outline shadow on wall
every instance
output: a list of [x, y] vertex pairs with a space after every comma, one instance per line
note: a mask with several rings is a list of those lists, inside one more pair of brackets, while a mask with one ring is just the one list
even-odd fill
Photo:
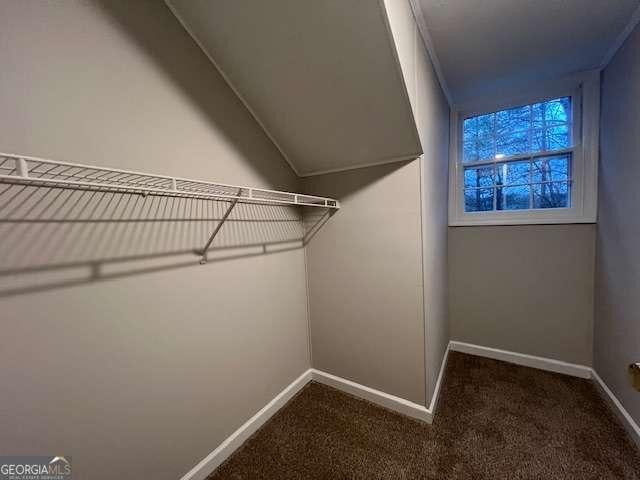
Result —
[[[80, 190], [5, 184], [0, 185], [0, 297], [71, 286], [97, 281], [182, 267], [208, 268], [199, 264], [203, 248], [230, 206], [229, 201]], [[324, 224], [334, 211], [321, 208], [302, 209], [291, 206], [237, 203], [207, 251], [208, 262], [269, 254], [302, 248]]]
[[[383, 182], [385, 178], [415, 161], [416, 159], [400, 161], [390, 163], [326, 174], [316, 176], [304, 177], [302, 180], [303, 190], [310, 195], [324, 196], [339, 199], [342, 204], [347, 201], [353, 196], [379, 182]], [[406, 194], [406, 192], [398, 192], [398, 194]], [[373, 210], [378, 207], [372, 206]]]
[[[243, 158], [248, 159], [251, 166], [272, 188], [290, 189], [287, 180], [295, 177], [289, 166], [260, 127], [249, 133], [246, 128], [247, 122], [253, 123], [254, 119], [239, 99], [231, 91], [227, 83], [206, 55], [195, 43], [163, 1], [129, 1], [97, 0], [97, 4], [158, 68], [206, 118], [214, 130], [221, 133]], [[265, 158], [265, 145], [274, 152]], [[189, 137], [187, 132], [175, 132], [179, 136]], [[273, 168], [278, 159], [280, 168]]]

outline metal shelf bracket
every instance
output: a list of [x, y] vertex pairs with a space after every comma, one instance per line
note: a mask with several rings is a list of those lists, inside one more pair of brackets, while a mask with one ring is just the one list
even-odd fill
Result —
[[204, 247], [201, 252], [198, 252], [201, 256], [200, 264], [204, 265], [208, 262], [207, 253], [212, 243], [227, 219], [238, 202], [243, 189], [240, 188], [235, 199], [231, 202], [220, 221], [212, 233]]

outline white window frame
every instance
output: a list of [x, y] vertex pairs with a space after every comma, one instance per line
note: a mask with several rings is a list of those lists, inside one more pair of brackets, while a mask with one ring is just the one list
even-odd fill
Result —
[[[599, 137], [600, 71], [588, 71], [531, 89], [524, 95], [510, 95], [505, 99], [488, 99], [472, 104], [457, 106], [452, 109], [450, 127], [449, 226], [584, 223], [595, 223], [597, 219], [597, 180]], [[464, 119], [475, 116], [515, 107], [566, 96], [570, 96], [572, 100], [572, 130], [573, 146], [553, 153], [571, 152], [571, 199], [570, 206], [566, 208], [464, 212], [464, 169], [462, 153], [462, 127]], [[503, 163], [505, 159], [496, 159], [495, 163]], [[519, 157], [532, 158], [531, 153]], [[544, 156], [535, 152], [534, 157]], [[474, 165], [474, 162], [468, 162], [466, 166]]]

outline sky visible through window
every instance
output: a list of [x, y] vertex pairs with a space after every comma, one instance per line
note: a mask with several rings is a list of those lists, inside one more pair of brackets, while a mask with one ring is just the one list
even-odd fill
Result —
[[468, 118], [463, 122], [463, 152], [465, 212], [504, 210], [515, 210], [549, 208], [561, 208], [570, 206], [570, 188], [571, 152], [552, 153], [572, 146], [571, 96], [555, 99]]

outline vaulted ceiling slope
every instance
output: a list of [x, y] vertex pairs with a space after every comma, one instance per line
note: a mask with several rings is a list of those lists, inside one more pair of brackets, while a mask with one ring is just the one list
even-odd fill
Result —
[[630, 20], [636, 16], [640, 0], [411, 0], [419, 5], [445, 80], [455, 104], [461, 104], [476, 101], [485, 95], [501, 92], [505, 89], [584, 70], [598, 68], [617, 47]]
[[333, 0], [311, 1], [289, 0], [252, 1], [240, 0], [166, 0], [178, 18], [218, 67], [299, 175], [352, 168], [399, 159], [415, 158], [421, 150], [411, 109], [381, 2], [370, 0]]

